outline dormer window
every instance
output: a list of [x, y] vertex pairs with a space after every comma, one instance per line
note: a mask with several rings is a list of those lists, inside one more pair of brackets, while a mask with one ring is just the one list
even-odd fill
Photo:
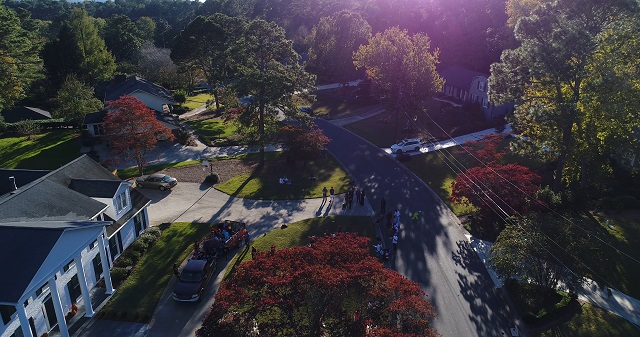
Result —
[[480, 91], [484, 91], [482, 92], [486, 91], [486, 82], [482, 81], [479, 81], [478, 84], [478, 90]]
[[126, 190], [116, 196], [115, 201], [114, 201], [116, 209], [116, 213], [120, 213], [120, 212], [128, 207], [129, 203], [128, 191]]

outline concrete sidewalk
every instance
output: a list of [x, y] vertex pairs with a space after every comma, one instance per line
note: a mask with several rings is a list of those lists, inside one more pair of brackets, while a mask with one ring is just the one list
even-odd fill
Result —
[[[580, 289], [576, 289], [580, 300], [589, 302], [596, 306], [613, 313], [629, 321], [640, 328], [640, 300], [631, 297], [619, 291], [605, 287], [605, 288], [599, 287], [594, 281], [587, 279]], [[487, 269], [497, 287], [501, 288], [503, 285], [502, 281], [498, 278], [496, 273], [490, 266], [488, 260], [491, 255], [489, 251], [493, 243], [468, 236], [470, 244], [481, 260]]]

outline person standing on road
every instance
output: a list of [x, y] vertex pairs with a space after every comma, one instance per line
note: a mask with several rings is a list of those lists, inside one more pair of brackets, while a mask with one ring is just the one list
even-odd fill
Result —
[[335, 191], [333, 187], [331, 187], [330, 192], [330, 203], [333, 203], [335, 196]]
[[363, 189], [361, 189], [360, 198], [360, 205], [364, 206], [365, 196], [365, 190]]
[[323, 187], [322, 191], [323, 195], [322, 200], [324, 203], [326, 200], [328, 191], [326, 187], [327, 186]]
[[397, 245], [398, 239], [397, 232], [392, 236], [392, 241], [393, 249], [394, 253], [397, 249]]
[[417, 211], [413, 213], [412, 219], [414, 222], [419, 220], [419, 212]]

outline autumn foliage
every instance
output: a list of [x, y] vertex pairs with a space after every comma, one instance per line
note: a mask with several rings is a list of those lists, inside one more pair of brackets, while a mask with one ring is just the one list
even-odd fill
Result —
[[526, 214], [534, 206], [539, 202], [532, 199], [540, 188], [541, 177], [524, 166], [516, 164], [501, 164], [504, 154], [500, 149], [501, 136], [494, 135], [468, 145], [468, 150], [481, 162], [481, 166], [470, 168], [458, 175], [452, 185], [452, 194], [450, 198], [454, 202], [473, 205], [478, 208], [481, 214], [488, 215], [495, 213], [502, 215], [506, 214], [510, 216]]
[[156, 118], [154, 112], [145, 105], [136, 97], [128, 95], [114, 101], [110, 101], [106, 102], [108, 112], [104, 120], [104, 125], [105, 135], [112, 153], [118, 158], [134, 159], [136, 162], [141, 175], [146, 162], [145, 155], [147, 151], [153, 149], [159, 138], [164, 139], [173, 140], [174, 138], [170, 130], [162, 125]]
[[370, 254], [370, 239], [351, 233], [339, 233], [318, 239], [310, 246], [295, 247], [269, 252], [258, 252], [253, 259], [240, 265], [230, 279], [223, 283], [215, 296], [215, 303], [197, 333], [198, 337], [221, 336], [245, 336], [249, 335], [274, 336], [437, 336], [436, 332], [430, 327], [430, 319], [434, 317], [434, 309], [418, 285], [384, 266]]
[[288, 154], [293, 158], [303, 161], [306, 167], [307, 161], [317, 159], [321, 152], [331, 140], [323, 134], [322, 130], [318, 129], [306, 129], [300, 126], [286, 125], [279, 130], [283, 139], [283, 144]]

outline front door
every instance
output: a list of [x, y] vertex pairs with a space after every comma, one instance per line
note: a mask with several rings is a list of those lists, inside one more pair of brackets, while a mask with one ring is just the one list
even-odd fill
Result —
[[50, 330], [57, 325], [57, 320], [54, 307], [53, 300], [50, 294], [47, 298], [44, 302], [44, 309], [43, 311], [48, 323], [48, 329]]

